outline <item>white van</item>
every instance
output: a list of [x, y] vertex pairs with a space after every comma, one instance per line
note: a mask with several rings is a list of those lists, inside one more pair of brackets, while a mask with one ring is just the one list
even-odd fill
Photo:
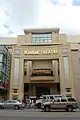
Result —
[[55, 94], [57, 95], [42, 95], [43, 102], [51, 101], [55, 98], [59, 98], [58, 97], [60, 98], [64, 96], [63, 95], [59, 95]]

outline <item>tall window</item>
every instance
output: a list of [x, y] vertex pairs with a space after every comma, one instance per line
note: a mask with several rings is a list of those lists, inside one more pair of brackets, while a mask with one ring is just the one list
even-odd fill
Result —
[[51, 43], [52, 39], [52, 34], [50, 33], [46, 33], [44, 34], [32, 34], [32, 43]]

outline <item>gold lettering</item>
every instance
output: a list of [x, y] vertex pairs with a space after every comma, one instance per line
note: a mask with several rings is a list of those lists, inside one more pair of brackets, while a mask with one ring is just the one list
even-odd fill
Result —
[[34, 55], [45, 54], [57, 54], [58, 52], [58, 50], [56, 49], [50, 49], [48, 50], [44, 50], [36, 51], [32, 51], [24, 50], [24, 54], [29, 54], [32, 55], [30, 54]]
[[43, 54], [46, 54], [46, 51], [43, 51]]
[[56, 48], [55, 50], [55, 54], [59, 53], [58, 52]]
[[40, 54], [43, 54], [43, 51], [41, 49]]
[[28, 51], [26, 50], [24, 50], [24, 54], [28, 54]]
[[54, 50], [51, 50], [52, 55], [54, 52]]
[[36, 54], [39, 54], [39, 51], [36, 51]]
[[31, 51], [31, 54], [34, 54], [34, 51]]
[[51, 50], [47, 50], [49, 51], [46, 53], [50, 54], [51, 52]]

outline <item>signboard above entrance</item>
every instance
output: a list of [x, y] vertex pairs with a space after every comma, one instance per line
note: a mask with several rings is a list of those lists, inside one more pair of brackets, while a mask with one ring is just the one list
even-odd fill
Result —
[[50, 54], [58, 54], [58, 50], [57, 49], [53, 49], [41, 50], [29, 50], [25, 49], [24, 52], [25, 55], [34, 55], [47, 54], [47, 55]]

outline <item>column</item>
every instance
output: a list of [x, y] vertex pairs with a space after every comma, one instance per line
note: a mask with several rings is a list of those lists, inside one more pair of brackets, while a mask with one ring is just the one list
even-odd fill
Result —
[[9, 89], [9, 99], [12, 99], [12, 95], [13, 91], [12, 88], [13, 84], [13, 80], [14, 68], [14, 59], [12, 55], [11, 64], [11, 74], [10, 78], [10, 82], [9, 86], [10, 84]]
[[22, 100], [23, 100], [24, 96], [24, 80], [23, 77], [24, 79], [23, 75], [24, 77], [23, 71], [24, 73], [24, 64], [23, 60], [24, 62], [23, 58], [20, 58], [20, 70], [19, 74], [20, 78], [19, 85], [19, 99]]
[[60, 76], [60, 90], [62, 95], [65, 95], [65, 84], [64, 71], [63, 58], [64, 57], [60, 57], [59, 60], [59, 64]]
[[63, 58], [64, 63], [63, 61], [64, 66], [64, 70], [65, 78], [65, 84], [66, 82], [65, 90], [67, 88], [71, 88], [70, 77], [70, 72], [69, 65], [68, 56], [64, 57]]
[[55, 60], [55, 71], [56, 81], [59, 81], [58, 70], [58, 62], [59, 61]]
[[52, 66], [53, 74], [55, 77], [55, 62], [56, 61], [52, 60]]
[[[71, 54], [70, 52], [68, 57], [69, 61], [69, 66], [70, 78], [71, 90], [72, 96], [74, 97], [75, 96], [74, 83], [74, 75], [72, 65], [72, 59]], [[76, 64], [76, 63], [75, 62], [75, 64]]]
[[56, 81], [59, 81], [58, 68], [58, 61], [56, 60], [52, 60], [52, 65], [53, 73], [54, 77], [55, 75]]
[[18, 89], [19, 85], [19, 81], [20, 77], [19, 78], [20, 66], [20, 58], [14, 58], [14, 73], [13, 71], [14, 75], [14, 82], [13, 87], [17, 89]]
[[27, 82], [31, 82], [29, 81], [32, 73], [32, 61], [27, 61], [27, 77], [26, 75]]

